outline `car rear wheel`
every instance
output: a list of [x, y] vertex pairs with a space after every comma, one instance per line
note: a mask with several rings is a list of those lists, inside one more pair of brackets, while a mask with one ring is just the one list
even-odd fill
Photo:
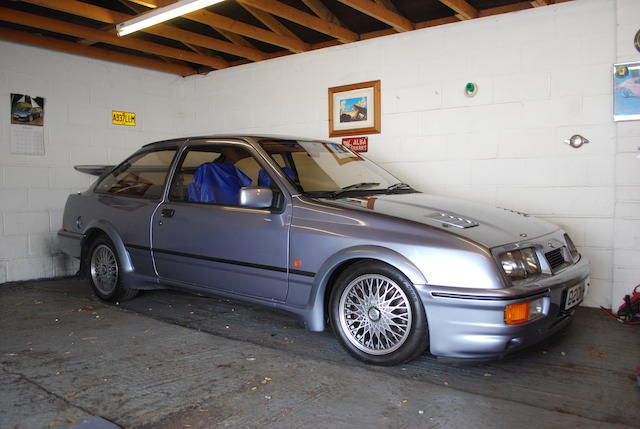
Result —
[[339, 277], [332, 291], [330, 300], [332, 324], [334, 331], [347, 351], [357, 358], [368, 363], [383, 365], [396, 365], [413, 359], [426, 350], [428, 342], [428, 331], [425, 313], [420, 299], [411, 282], [401, 273], [389, 265], [375, 261], [361, 261], [347, 268]]
[[626, 88], [622, 88], [621, 93], [622, 96], [626, 98], [631, 97], [632, 95], [632, 93], [630, 89]]
[[95, 294], [100, 298], [104, 300], [113, 302], [118, 301], [123, 301], [134, 298], [139, 291], [124, 286], [121, 277], [120, 265], [117, 253], [112, 243], [107, 237], [101, 236], [92, 242], [88, 255], [87, 274], [91, 286]]

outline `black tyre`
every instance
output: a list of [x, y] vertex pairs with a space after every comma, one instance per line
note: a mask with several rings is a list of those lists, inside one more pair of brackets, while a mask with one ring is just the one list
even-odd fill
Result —
[[111, 241], [105, 236], [100, 236], [91, 243], [87, 257], [87, 275], [90, 284], [95, 294], [100, 298], [106, 301], [114, 302], [119, 301], [125, 301], [134, 298], [139, 291], [125, 287], [122, 281], [120, 265], [117, 252]]
[[394, 268], [382, 262], [368, 260], [353, 264], [340, 274], [330, 296], [330, 311], [332, 325], [335, 333], [347, 351], [355, 357], [365, 362], [380, 365], [395, 365], [414, 359], [426, 350], [428, 343], [428, 329], [426, 315], [420, 299], [413, 285], [404, 275]]

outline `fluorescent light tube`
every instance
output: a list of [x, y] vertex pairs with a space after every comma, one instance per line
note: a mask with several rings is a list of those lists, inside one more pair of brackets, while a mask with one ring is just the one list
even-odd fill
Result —
[[127, 21], [116, 25], [116, 29], [119, 36], [123, 36], [170, 19], [187, 14], [196, 10], [204, 8], [213, 4], [220, 2], [224, 0], [181, 0], [168, 6], [156, 9], [150, 12]]

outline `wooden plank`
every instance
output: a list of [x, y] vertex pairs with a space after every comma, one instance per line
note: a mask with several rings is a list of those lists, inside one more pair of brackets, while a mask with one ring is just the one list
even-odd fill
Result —
[[284, 4], [275, 0], [237, 0], [237, 1], [259, 9], [288, 20], [307, 27], [324, 34], [332, 36], [345, 43], [356, 41], [360, 38], [357, 34], [343, 27], [324, 20], [293, 7]]
[[431, 27], [448, 24], [457, 22], [461, 21], [457, 17], [451, 16], [452, 17], [447, 17], [436, 19], [420, 22], [415, 24], [417, 30], [419, 29]]
[[529, 2], [525, 1], [521, 1], [523, 2], [514, 3], [502, 6], [492, 8], [484, 9], [479, 12], [480, 17], [490, 16], [500, 14], [514, 12], [522, 10], [531, 8], [532, 7]]
[[303, 52], [310, 49], [309, 45], [303, 42], [298, 39], [294, 39], [277, 34], [273, 32], [238, 21], [232, 19], [227, 17], [203, 10], [199, 10], [185, 15], [184, 17], [210, 26], [216, 29], [221, 29], [239, 34], [254, 39], [258, 40], [298, 52]]
[[104, 49], [56, 39], [33, 34], [21, 31], [4, 28], [0, 28], [0, 39], [7, 40], [28, 45], [70, 53], [99, 59], [114, 62], [130, 65], [186, 76], [195, 74], [196, 70], [188, 66], [168, 63], [158, 60], [116, 52]]
[[530, 3], [532, 7], [539, 7], [546, 6], [550, 4], [547, 0], [534, 0], [530, 2]]
[[231, 32], [218, 28], [214, 29], [221, 34], [231, 42], [237, 45], [246, 47], [251, 48], [255, 48], [255, 46], [241, 35]]
[[301, 40], [297, 35], [290, 30], [276, 18], [272, 15], [259, 9], [254, 8], [248, 5], [241, 3], [239, 3], [242, 7], [250, 13], [263, 24], [277, 34], [288, 37], [298, 40]]
[[130, 37], [120, 37], [111, 33], [45, 17], [0, 7], [0, 20], [54, 32], [96, 41], [152, 54], [159, 55], [208, 66], [217, 69], [225, 68], [231, 65], [223, 59], [198, 54]]
[[380, 4], [384, 6], [388, 9], [392, 11], [401, 15], [400, 11], [398, 10], [396, 6], [393, 2], [392, 0], [374, 0], [375, 2]]
[[464, 19], [473, 19], [478, 17], [480, 12], [476, 9], [465, 0], [439, 0], [439, 1], [453, 10], [458, 14]]
[[[144, 32], [195, 45], [201, 46], [216, 51], [223, 52], [257, 61], [263, 60], [269, 57], [263, 52], [258, 50], [236, 45], [232, 43], [180, 29], [176, 27], [166, 24], [159, 24], [143, 30]], [[25, 2], [52, 9], [84, 17], [114, 25], [132, 18], [132, 16], [108, 9], [75, 0], [22, 0]]]
[[302, 0], [302, 2], [320, 18], [326, 21], [330, 22], [339, 26], [346, 27], [326, 6], [321, 0]]
[[392, 27], [399, 32], [409, 31], [415, 28], [411, 21], [387, 8], [383, 4], [374, 2], [370, 0], [338, 0], [338, 1], [374, 18]]
[[[303, 52], [309, 50], [310, 46], [299, 39], [286, 36], [238, 21], [228, 17], [202, 9], [185, 15], [182, 17], [211, 26], [216, 30], [222, 30], [237, 34], [274, 45], [289, 49], [295, 52]], [[143, 1], [147, 4], [159, 4], [159, 0], [130, 0], [136, 2]]]

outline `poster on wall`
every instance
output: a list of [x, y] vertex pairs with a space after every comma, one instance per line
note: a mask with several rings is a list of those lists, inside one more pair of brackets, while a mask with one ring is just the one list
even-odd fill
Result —
[[44, 97], [36, 97], [25, 94], [12, 93], [10, 100], [10, 130], [11, 154], [45, 156], [44, 137], [44, 132], [43, 127], [44, 123], [45, 101]]
[[623, 63], [614, 65], [614, 121], [636, 120], [640, 119], [640, 62], [634, 63]]
[[329, 118], [329, 137], [381, 133], [380, 94], [380, 80], [328, 88]]

